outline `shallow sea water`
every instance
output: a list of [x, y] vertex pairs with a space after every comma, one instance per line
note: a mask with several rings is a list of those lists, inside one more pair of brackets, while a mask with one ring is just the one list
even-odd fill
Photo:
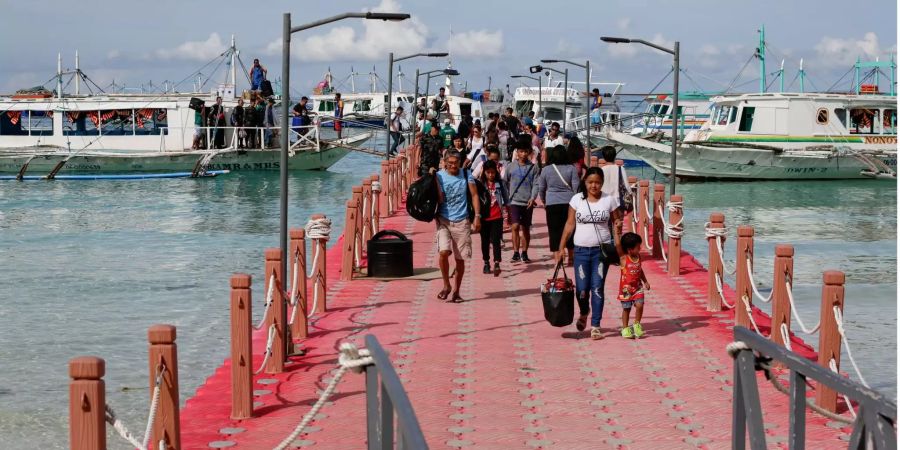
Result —
[[[263, 248], [278, 246], [278, 173], [267, 173], [236, 173], [211, 179], [193, 180], [9, 182], [0, 183], [0, 271], [6, 281], [0, 295], [0, 437], [3, 448], [67, 448], [67, 360], [78, 355], [96, 355], [107, 359], [107, 400], [135, 433], [142, 433], [149, 399], [146, 366], [146, 329], [155, 322], [177, 325], [182, 403], [222, 362], [228, 352], [228, 278], [236, 271], [254, 275], [254, 297], [261, 298]], [[817, 321], [822, 270], [835, 268], [847, 272], [846, 323], [854, 353], [871, 385], [896, 398], [896, 184], [850, 180], [849, 182], [687, 183], [677, 188], [687, 199], [685, 248], [705, 263], [706, 244], [702, 229], [711, 211], [725, 212], [731, 238], [738, 223], [756, 226], [756, 281], [770, 286], [774, 244], [795, 244], [795, 293], [803, 319], [810, 324]], [[312, 213], [324, 213], [335, 219], [336, 237], [342, 227], [344, 200], [359, 177], [375, 171], [379, 161], [372, 156], [352, 154], [328, 171], [290, 174], [290, 225], [301, 227]], [[128, 448], [118, 436], [109, 435], [110, 448]], [[733, 259], [733, 244], [726, 251], [726, 259]]]

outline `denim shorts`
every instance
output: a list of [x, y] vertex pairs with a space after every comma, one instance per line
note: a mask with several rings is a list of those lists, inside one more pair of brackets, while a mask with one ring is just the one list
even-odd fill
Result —
[[631, 309], [635, 304], [642, 305], [644, 304], [644, 299], [642, 298], [643, 299], [638, 299], [631, 301], [621, 301], [622, 308], [628, 310], [626, 309]]

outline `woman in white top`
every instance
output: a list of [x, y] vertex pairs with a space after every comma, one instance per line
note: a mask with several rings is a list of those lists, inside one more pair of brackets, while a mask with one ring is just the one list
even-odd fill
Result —
[[619, 198], [620, 179], [626, 190], [630, 190], [627, 180], [627, 175], [623, 166], [619, 166], [615, 163], [616, 155], [616, 149], [612, 146], [605, 146], [600, 149], [602, 157], [605, 163], [601, 166], [604, 173], [604, 182], [601, 190], [605, 193], [616, 197], [621, 205], [622, 198]]
[[[609, 223], [621, 219], [617, 198], [603, 193], [601, 189], [603, 182], [603, 171], [598, 167], [592, 167], [587, 170], [579, 188], [579, 192], [574, 195], [569, 203], [568, 218], [562, 236], [562, 243], [572, 235], [574, 242], [574, 256], [576, 295], [579, 305], [580, 315], [576, 323], [577, 330], [585, 330], [588, 313], [592, 310], [591, 321], [591, 339], [603, 339], [600, 327], [604, 303], [604, 289], [608, 266], [605, 261], [602, 245], [614, 242], [610, 232]], [[557, 262], [561, 261], [562, 251], [556, 257]], [[612, 249], [614, 258], [618, 258], [618, 254]], [[614, 233], [622, 233], [617, 228]]]

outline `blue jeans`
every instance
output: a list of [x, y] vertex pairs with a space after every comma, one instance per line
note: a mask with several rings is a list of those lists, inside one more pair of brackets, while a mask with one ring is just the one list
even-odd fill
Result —
[[390, 134], [392, 141], [392, 143], [389, 151], [389, 155], [393, 155], [397, 153], [397, 148], [401, 142], [402, 138], [402, 134], [399, 132], [395, 132], [391, 131]]
[[[579, 305], [580, 314], [585, 315], [591, 310], [591, 327], [599, 327], [601, 321], [605, 297], [604, 290], [606, 277], [609, 266], [601, 263], [601, 251], [599, 247], [585, 247], [575, 246], [574, 255], [576, 297]], [[590, 297], [590, 305], [587, 298]]]

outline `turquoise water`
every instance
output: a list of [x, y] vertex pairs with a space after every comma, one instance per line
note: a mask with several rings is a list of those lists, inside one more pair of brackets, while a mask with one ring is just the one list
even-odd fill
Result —
[[[6, 280], [0, 301], [0, 438], [4, 448], [67, 448], [67, 360], [77, 355], [93, 354], [107, 359], [108, 401], [135, 433], [142, 433], [149, 396], [146, 369], [146, 328], [157, 322], [177, 325], [182, 401], [224, 360], [228, 351], [228, 279], [234, 271], [254, 274], [255, 297], [261, 299], [263, 248], [278, 246], [278, 177], [276, 173], [238, 173], [211, 179], [195, 180], [11, 182], [0, 183], [0, 271]], [[847, 271], [847, 327], [854, 353], [871, 385], [896, 397], [896, 186], [890, 183], [858, 182], [746, 183], [700, 183], [679, 185], [678, 190], [687, 197], [685, 247], [704, 261], [706, 244], [701, 227], [711, 211], [725, 212], [730, 231], [743, 222], [757, 226], [757, 279], [764, 286], [771, 281], [773, 245], [786, 241], [796, 245], [796, 296], [805, 322], [817, 321], [821, 271], [828, 268]], [[327, 172], [294, 173], [290, 180], [291, 226], [302, 226], [312, 213], [326, 213], [342, 228], [343, 203], [354, 184], [377, 168], [378, 159], [354, 153]], [[127, 448], [118, 436], [110, 436], [111, 448]], [[733, 257], [733, 245], [725, 257]]]

